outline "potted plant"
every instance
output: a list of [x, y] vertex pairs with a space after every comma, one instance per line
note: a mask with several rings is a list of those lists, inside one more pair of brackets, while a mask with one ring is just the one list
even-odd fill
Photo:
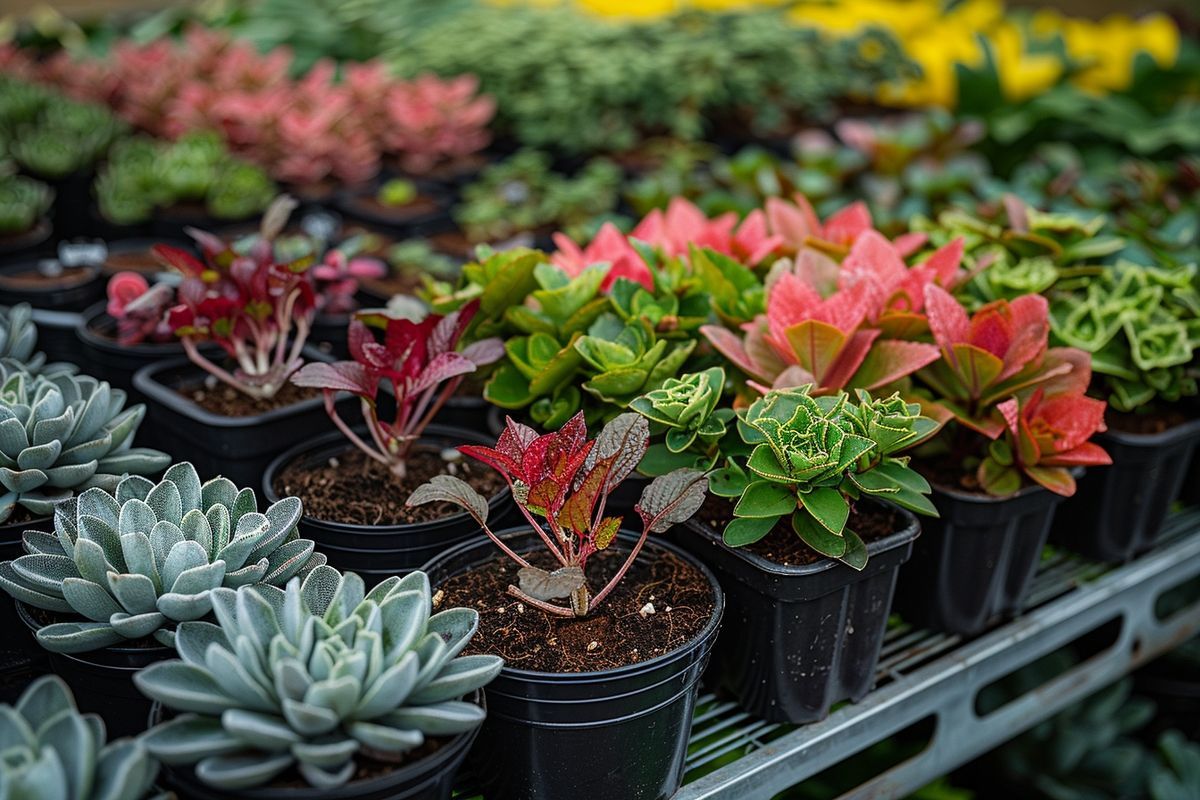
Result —
[[680, 785], [699, 677], [716, 636], [724, 606], [722, 591], [706, 568], [669, 544], [648, 537], [689, 519], [704, 501], [704, 473], [683, 468], [656, 479], [644, 490], [636, 509], [642, 521], [642, 532], [621, 531], [622, 518], [607, 515], [607, 497], [633, 470], [647, 449], [648, 423], [629, 412], [615, 418], [590, 442], [580, 413], [556, 432], [542, 435], [510, 418], [495, 447], [463, 446], [461, 452], [495, 468], [508, 481], [526, 526], [496, 533], [488, 525], [488, 504], [468, 484], [450, 475], [439, 475], [408, 498], [409, 505], [450, 502], [467, 509], [487, 536], [465, 542], [432, 560], [426, 567], [443, 603], [476, 607], [482, 617], [473, 651], [503, 655], [508, 663], [486, 692], [490, 714], [475, 751], [476, 772], [495, 796], [540, 797], [583, 795], [604, 798], [668, 798]]
[[1106, 451], [1088, 439], [1104, 427], [1105, 402], [1084, 396], [1091, 376], [1089, 354], [1073, 348], [1048, 348], [1049, 316], [1047, 300], [1036, 294], [994, 301], [971, 315], [946, 291], [935, 285], [925, 288], [925, 306], [931, 331], [942, 357], [917, 375], [926, 389], [925, 412], [947, 423], [947, 429], [922, 454], [918, 465], [931, 480], [940, 517], [929, 523], [903, 576], [897, 605], [907, 620], [953, 633], [972, 635], [984, 629], [992, 618], [1021, 610], [1059, 501], [1075, 492], [1075, 468], [1110, 464]]
[[337, 208], [346, 216], [389, 229], [412, 233], [445, 226], [448, 221], [445, 214], [445, 202], [430, 189], [406, 178], [393, 178], [381, 182], [376, 186], [341, 193], [336, 203]]
[[[472, 519], [465, 513], [445, 513], [445, 508], [410, 508], [402, 500], [431, 477], [451, 469], [488, 498], [493, 515], [501, 517], [507, 512], [508, 494], [498, 474], [462, 461], [454, 447], [461, 442], [485, 443], [488, 439], [471, 430], [430, 424], [467, 375], [501, 357], [503, 351], [499, 339], [481, 339], [459, 350], [460, 339], [477, 311], [477, 301], [445, 316], [432, 314], [417, 322], [365, 312], [350, 322], [349, 345], [353, 361], [308, 364], [291, 377], [294, 384], [324, 392], [326, 409], [339, 432], [301, 442], [272, 462], [262, 477], [267, 498], [296, 494], [304, 501], [307, 514], [301, 523], [306, 533], [319, 541], [335, 567], [356, 570], [370, 582], [419, 566], [443, 550], [478, 533]], [[347, 392], [359, 401], [365, 428], [355, 429], [343, 419], [335, 403], [336, 392]], [[383, 341], [378, 343], [368, 324], [382, 329]]]
[[689, 527], [696, 535], [684, 539], [685, 546], [714, 568], [728, 594], [730, 621], [717, 645], [713, 671], [751, 713], [769, 720], [802, 723], [823, 719], [834, 702], [860, 700], [872, 687], [897, 575], [921, 529], [911, 512], [937, 516], [927, 496], [931, 488], [901, 454], [936, 433], [938, 425], [896, 394], [876, 400], [860, 389], [854, 402], [843, 392], [813, 396], [809, 387], [768, 391], [739, 416], [737, 428], [749, 456], [734, 458], [709, 478], [714, 499]]
[[455, 182], [477, 172], [487, 161], [478, 155], [492, 140], [488, 125], [497, 109], [492, 97], [479, 93], [479, 80], [473, 75], [465, 74], [446, 79], [426, 72], [408, 81], [397, 81], [383, 98], [385, 116], [384, 145], [403, 173], [431, 180]]
[[70, 797], [84, 800], [166, 800], [165, 795], [155, 793], [153, 787], [160, 767], [140, 741], [133, 739], [106, 740], [104, 725], [94, 715], [80, 714], [69, 689], [61, 679], [48, 675], [31, 682], [13, 705], [0, 705], [0, 736], [6, 743], [5, 770], [1, 784], [7, 798]]
[[1096, 438], [1113, 459], [1111, 468], [1088, 473], [1079, 483], [1079, 491], [1062, 506], [1053, 537], [1089, 557], [1112, 562], [1125, 561], [1152, 547], [1169, 509], [1178, 497], [1200, 438], [1200, 423], [1192, 400], [1198, 391], [1195, 353], [1200, 344], [1200, 297], [1195, 289], [1196, 265], [1152, 267], [1123, 262], [1103, 268], [1101, 274], [1070, 290], [1055, 290], [1051, 307], [1051, 338], [1090, 353], [1093, 372], [1092, 393], [1107, 399], [1106, 430]]
[[74, 689], [86, 706], [101, 713], [111, 729], [133, 734], [144, 729], [149, 707], [128, 682], [134, 672], [171, 654], [176, 628], [182, 622], [203, 618], [213, 611], [212, 591], [217, 587], [263, 583], [283, 586], [293, 576], [306, 574], [325, 562], [311, 540], [299, 538], [296, 528], [302, 505], [294, 497], [281, 500], [259, 513], [253, 489], [239, 489], [225, 477], [201, 482], [194, 467], [187, 462], [173, 465], [158, 484], [139, 476], [127, 476], [108, 489], [94, 487], [55, 507], [53, 533], [28, 531], [22, 540], [26, 554], [0, 564], [0, 587], [18, 601], [18, 614], [51, 656], [51, 665]]
[[[187, 353], [187, 359], [162, 361], [142, 368], [134, 376], [134, 387], [148, 399], [154, 436], [170, 452], [188, 456], [202, 472], [227, 475], [236, 481], [258, 483], [267, 464], [291, 441], [314, 435], [329, 426], [319, 395], [291, 384], [287, 378], [302, 365], [304, 358], [322, 360], [322, 354], [305, 346], [316, 309], [311, 256], [283, 262], [277, 260], [274, 243], [295, 203], [284, 195], [264, 215], [260, 236], [243, 252], [211, 234], [194, 231], [203, 259], [177, 248], [162, 246], [155, 248], [161, 258], [184, 276], [177, 293], [179, 303], [168, 310], [167, 322]], [[219, 347], [228, 360], [213, 361], [200, 348], [207, 341]]]
[[[146, 748], [165, 763], [165, 782], [186, 797], [198, 800], [269, 798], [284, 792], [298, 798], [356, 798], [415, 797], [450, 800], [455, 775], [485, 716], [477, 691], [499, 672], [503, 661], [489, 655], [459, 655], [469, 644], [478, 623], [477, 613], [465, 608], [434, 609], [428, 578], [421, 572], [391, 578], [369, 591], [354, 573], [341, 574], [327, 566], [290, 581], [285, 589], [259, 585], [215, 589], [213, 595], [217, 624], [201, 621], [181, 623], [175, 640], [180, 659], [153, 664], [133, 678], [139, 689], [160, 704], [154, 708], [159, 722], [143, 739]], [[266, 693], [256, 675], [278, 676]]]
[[53, 201], [53, 192], [45, 184], [23, 176], [11, 175], [0, 175], [0, 259], [6, 260], [33, 252], [45, 244], [51, 235], [52, 227], [47, 215]]

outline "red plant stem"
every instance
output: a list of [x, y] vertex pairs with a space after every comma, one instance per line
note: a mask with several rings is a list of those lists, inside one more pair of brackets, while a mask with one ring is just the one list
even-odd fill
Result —
[[481, 526], [482, 531], [510, 558], [523, 567], [528, 567], [532, 566], [530, 563], [512, 550], [498, 537], [489, 529], [487, 525], [477, 519]]
[[413, 428], [408, 430], [414, 437], [419, 436], [422, 431], [429, 425], [448, 400], [455, 392], [462, 381], [462, 377], [458, 376], [445, 385], [432, 406], [427, 412]]
[[390, 467], [389, 461], [384, 457], [376, 452], [349, 427], [337, 412], [334, 399], [334, 391], [324, 390], [325, 408], [329, 417], [348, 440], [369, 457], [385, 465]]
[[254, 398], [263, 398], [267, 396], [258, 388], [244, 383], [227, 371], [209, 360], [199, 352], [191, 338], [184, 336], [181, 340], [186, 353], [191, 361], [217, 378], [243, 393]]
[[507, 589], [508, 594], [532, 606], [550, 614], [565, 617], [575, 617], [573, 610], [558, 606], [536, 599], [521, 591], [517, 586], [509, 585]]
[[[560, 563], [564, 566], [569, 566], [570, 563], [559, 548], [554, 543], [546, 532], [543, 526], [536, 520], [522, 503], [516, 502], [515, 504], [532, 527], [539, 535], [546, 546]], [[509, 480], [510, 492], [513, 486]]]
[[642, 534], [632, 550], [629, 556], [620, 569], [603, 589], [593, 597], [588, 607], [588, 612], [594, 611], [608, 594], [615, 588], [626, 573], [640, 552], [648, 536], [649, 526], [644, 524]]

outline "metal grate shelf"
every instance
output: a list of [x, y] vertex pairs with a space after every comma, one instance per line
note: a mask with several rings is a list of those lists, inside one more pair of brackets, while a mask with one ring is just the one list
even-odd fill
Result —
[[[1030, 594], [1029, 609], [1021, 617], [972, 640], [915, 628], [896, 619], [886, 635], [878, 668], [876, 687], [860, 704], [844, 704], [819, 723], [800, 726], [766, 722], [743, 712], [736, 703], [711, 693], [702, 693], [694, 716], [685, 782], [673, 800], [754, 800], [770, 798], [925, 720], [934, 720], [931, 741], [921, 752], [880, 774], [866, 774], [861, 784], [840, 798], [901, 798], [995, 747], [1200, 632], [1200, 599], [1194, 599], [1163, 620], [1154, 611], [1161, 595], [1200, 575], [1200, 511], [1198, 507], [1170, 517], [1156, 549], [1128, 565], [1112, 568], [1060, 551], [1043, 560]], [[975, 712], [976, 697], [984, 687], [1114, 621], [1120, 622], [1115, 641], [1037, 689], [1016, 698], [986, 715]], [[455, 800], [481, 799], [467, 791]]]

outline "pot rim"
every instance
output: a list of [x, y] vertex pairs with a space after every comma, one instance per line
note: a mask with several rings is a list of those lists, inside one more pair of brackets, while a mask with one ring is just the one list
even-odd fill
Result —
[[[112, 352], [127, 353], [132, 352], [151, 357], [168, 358], [178, 356], [184, 352], [180, 341], [148, 343], [144, 342], [132, 345], [123, 345], [114, 340], [103, 336], [93, 329], [93, 325], [107, 320], [117, 321], [107, 314], [106, 301], [100, 301], [81, 312], [79, 324], [76, 328], [77, 338], [83, 343], [96, 348]], [[201, 350], [205, 349], [202, 343]]]
[[[328, 792], [336, 793], [340, 790], [355, 790], [355, 794], [368, 794], [385, 790], [418, 776], [427, 771], [434, 774], [430, 766], [440, 769], [470, 748], [486, 720], [487, 713], [486, 694], [482, 689], [475, 689], [471, 701], [485, 711], [485, 720], [468, 731], [449, 737], [444, 744], [431, 754], [379, 776], [355, 782], [349, 782], [333, 789], [321, 789], [310, 785], [303, 787], [280, 787], [268, 786], [239, 790], [235, 796], [253, 798], [257, 800], [279, 800], [307, 792], [314, 796]], [[182, 775], [188, 776], [187, 784], [203, 786], [206, 791], [223, 795], [227, 791], [208, 786], [194, 777], [194, 765], [164, 765], [177, 780]], [[146, 722], [148, 731], [162, 721], [164, 707], [159, 701], [153, 700]]]
[[[338, 441], [345, 442], [347, 452], [355, 448], [340, 431], [334, 430], [322, 434], [316, 438], [300, 442], [272, 459], [263, 472], [262, 487], [265, 499], [271, 504], [283, 498], [273, 488], [274, 479], [289, 462], [297, 460], [309, 452], [317, 452]], [[380, 535], [391, 535], [407, 533], [427, 527], [455, 524], [470, 517], [467, 511], [459, 511], [450, 515], [427, 521], [392, 525], [361, 525], [322, 519], [304, 513], [302, 517], [338, 533], [354, 534], [373, 533]], [[457, 426], [432, 423], [427, 425], [417, 443], [426, 440], [428, 434], [437, 434], [455, 432], [465, 434], [467, 439], [478, 438], [482, 444], [490, 441], [484, 435]], [[488, 500], [489, 515], [510, 497], [510, 489], [507, 484]], [[355, 426], [355, 430], [362, 430], [361, 426]]]
[[1153, 433], [1138, 433], [1116, 430], [1110, 428], [1097, 435], [1105, 439], [1109, 439], [1120, 444], [1141, 447], [1156, 447], [1180, 442], [1192, 438], [1200, 438], [1200, 418], [1194, 418], [1159, 432]]
[[[724, 592], [712, 571], [698, 559], [677, 546], [660, 538], [648, 536], [640, 557], [652, 546], [669, 552], [699, 571], [707, 580], [713, 592], [713, 610], [708, 621], [692, 639], [676, 648], [657, 657], [612, 669], [575, 672], [549, 672], [523, 669], [506, 665], [501, 669], [501, 675], [531, 683], [576, 683], [603, 682], [651, 671], [680, 658], [717, 633], [726, 607]], [[449, 561], [473, 549], [486, 545], [495, 557], [503, 557], [489, 537], [481, 532], [479, 536], [468, 539], [444, 551], [420, 567], [427, 575], [433, 566]], [[514, 539], [522, 535], [534, 536], [529, 524], [497, 530], [496, 535], [502, 539]], [[618, 540], [636, 539], [640, 534], [627, 528], [621, 528], [616, 536]]]
[[[722, 534], [705, 522], [694, 518], [684, 524], [690, 529], [712, 540], [727, 553], [739, 558], [759, 571], [775, 576], [790, 578], [814, 576], [842, 566], [842, 562], [824, 555], [818, 562], [802, 565], [785, 565], [776, 563], [743, 548], [734, 548], [724, 543]], [[919, 537], [922, 527], [916, 514], [908, 510], [883, 501], [876, 501], [881, 505], [888, 506], [906, 521], [903, 527], [885, 536], [867, 543], [868, 556], [873, 558], [885, 552], [902, 546]]]
[[[1055, 494], [1039, 484], [1034, 483], [1023, 486], [1016, 492], [1002, 496], [995, 496], [980, 492], [971, 492], [953, 487], [949, 487], [939, 482], [930, 481], [930, 485], [935, 492], [945, 495], [959, 502], [983, 505], [988, 504], [1001, 503], [1030, 496], [1042, 492], [1050, 494]], [[1070, 474], [1077, 479], [1084, 474], [1085, 468], [1077, 466], [1069, 469]], [[1054, 495], [1065, 500], [1066, 496]]]
[[[186, 356], [159, 361], [142, 367], [133, 376], [133, 386], [146, 397], [202, 425], [219, 428], [249, 428], [287, 418], [323, 406], [324, 400], [322, 396], [313, 397], [294, 404], [253, 415], [233, 417], [214, 414], [171, 388], [158, 377], [160, 373], [181, 368], [189, 368], [202, 375], [208, 374]], [[301, 352], [309, 360], [330, 361], [328, 357], [307, 343]], [[338, 392], [344, 397], [345, 393]]]

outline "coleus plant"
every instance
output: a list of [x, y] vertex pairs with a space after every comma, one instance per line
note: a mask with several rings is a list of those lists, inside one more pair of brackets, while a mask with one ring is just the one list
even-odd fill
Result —
[[723, 452], [722, 440], [727, 434], [727, 427], [735, 416], [731, 407], [720, 407], [725, 380], [724, 368], [713, 367], [701, 372], [686, 374], [679, 378], [668, 378], [661, 387], [635, 398], [629, 405], [630, 409], [650, 421], [652, 435], [663, 434], [663, 441], [651, 444], [638, 467], [638, 472], [648, 476], [662, 475], [680, 467], [689, 467], [708, 472]]
[[[202, 260], [179, 248], [161, 244], [155, 246], [154, 253], [184, 276], [178, 290], [179, 303], [168, 311], [168, 323], [193, 362], [227, 384], [253, 398], [272, 398], [286, 383], [287, 377], [302, 365], [301, 355], [317, 307], [310, 269], [314, 259], [309, 255], [283, 264], [276, 260], [273, 244], [296, 202], [285, 195], [276, 200], [263, 218], [260, 238], [243, 253], [214, 235], [189, 228], [202, 253]], [[232, 372], [209, 360], [198, 350], [197, 343], [210, 340], [220, 346], [237, 365]]]
[[794, 261], [778, 261], [767, 280], [766, 311], [742, 326], [743, 337], [720, 325], [706, 325], [700, 330], [718, 351], [748, 376], [752, 386], [761, 391], [812, 384], [814, 393], [829, 393], [849, 388], [878, 389], [888, 386], [939, 359], [936, 346], [913, 339], [926, 330], [924, 288], [931, 285], [951, 285], [956, 280], [962, 242], [951, 242], [912, 268], [907, 265], [897, 247], [875, 231], [858, 234], [840, 264], [818, 249], [804, 249]]
[[[458, 351], [459, 341], [479, 306], [477, 300], [445, 316], [430, 315], [418, 322], [403, 318], [390, 318], [377, 313], [361, 313], [349, 323], [348, 345], [353, 361], [307, 364], [290, 378], [297, 386], [317, 388], [324, 391], [326, 411], [340, 431], [368, 457], [388, 468], [398, 481], [406, 477], [408, 456], [426, 426], [458, 388], [464, 376], [503, 357], [504, 350], [499, 338], [481, 339]], [[371, 442], [364, 440], [340, 416], [335, 405], [336, 392], [348, 392], [359, 398]], [[390, 385], [396, 411], [391, 421], [380, 419], [378, 403], [381, 385]], [[383, 328], [383, 342], [376, 341], [367, 323]]]
[[[608, 423], [593, 440], [588, 440], [583, 413], [576, 414], [557, 432], [540, 435], [533, 429], [508, 418], [495, 447], [461, 446], [460, 451], [496, 469], [507, 480], [518, 508], [559, 566], [552, 571], [540, 569], [512, 549], [487, 526], [488, 503], [462, 480], [442, 474], [416, 490], [407, 501], [409, 506], [432, 502], [452, 502], [464, 508], [508, 558], [517, 563], [519, 585], [509, 585], [507, 593], [552, 615], [580, 618], [594, 611], [619, 583], [637, 557], [650, 533], [661, 533], [693, 516], [703, 502], [707, 480], [703, 472], [685, 467], [654, 479], [644, 490], [635, 508], [642, 521], [642, 533], [616, 573], [598, 592], [592, 593], [585, 571], [589, 557], [613, 544], [623, 520], [605, 515], [607, 498], [642, 460], [648, 446], [649, 426], [645, 419], [633, 413], [621, 414]], [[548, 602], [567, 597], [568, 607]]]
[[861, 571], [868, 562], [867, 548], [858, 533], [848, 527], [854, 503], [867, 495], [925, 515], [938, 516], [927, 495], [932, 491], [926, 480], [909, 466], [909, 458], [898, 454], [929, 438], [940, 428], [937, 422], [921, 415], [919, 405], [906, 403], [896, 394], [878, 400], [859, 390], [857, 404], [844, 393], [814, 397], [807, 387], [770, 391], [751, 405], [739, 420], [738, 429], [744, 443], [753, 447], [743, 469], [737, 464], [713, 474], [710, 487], [715, 494], [737, 499], [733, 518], [724, 531], [724, 541], [732, 547], [744, 546], [760, 540], [787, 517], [794, 532], [812, 549]]
[[1049, 314], [1047, 301], [1039, 295], [1024, 295], [1010, 302], [1002, 300], [987, 304], [972, 316], [945, 291], [934, 285], [925, 289], [930, 328], [943, 356], [917, 376], [930, 391], [925, 403], [926, 412], [943, 422], [952, 420], [961, 427], [952, 441], [950, 457], [965, 467], [978, 460], [974, 479], [985, 492], [1002, 497], [1021, 489], [1022, 475], [1051, 491], [1070, 496], [1076, 486], [1068, 468], [1111, 463], [1102, 449], [1087, 442], [1094, 433], [1104, 430], [1104, 402], [1084, 397], [1092, 376], [1089, 353], [1075, 348], [1048, 348]]

